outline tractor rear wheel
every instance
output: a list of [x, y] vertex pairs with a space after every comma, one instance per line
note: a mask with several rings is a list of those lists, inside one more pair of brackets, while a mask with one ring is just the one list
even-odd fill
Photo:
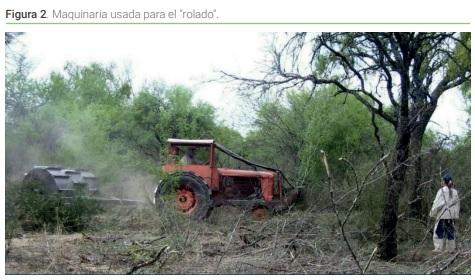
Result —
[[198, 220], [201, 220], [207, 217], [211, 204], [210, 198], [207, 185], [203, 182], [201, 178], [191, 173], [181, 173], [166, 180], [160, 184], [156, 192], [156, 196], [155, 198], [156, 204], [159, 209], [165, 207], [172, 207], [178, 212], [188, 215]]

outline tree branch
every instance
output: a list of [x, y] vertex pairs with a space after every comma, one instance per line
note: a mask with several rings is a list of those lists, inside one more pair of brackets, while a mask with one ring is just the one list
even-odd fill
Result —
[[168, 246], [164, 246], [156, 255], [155, 257], [148, 261], [135, 265], [130, 271], [125, 274], [130, 275], [132, 274], [138, 270], [144, 267], [153, 265], [155, 263], [159, 260], [162, 254], [169, 248]]

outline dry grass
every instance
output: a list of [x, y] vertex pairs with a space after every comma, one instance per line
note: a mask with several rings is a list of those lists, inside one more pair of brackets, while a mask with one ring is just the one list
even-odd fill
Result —
[[[193, 274], [197, 273], [266, 274], [357, 274], [359, 271], [341, 238], [333, 213], [317, 213], [297, 210], [273, 216], [266, 221], [257, 221], [250, 218], [248, 214], [234, 207], [216, 208], [205, 222], [197, 222], [172, 212], [159, 214], [154, 210], [146, 207], [139, 209], [127, 207], [115, 207], [94, 219], [94, 229], [87, 232], [67, 235], [58, 230], [57, 234], [35, 233], [26, 234], [12, 240], [6, 259], [6, 272], [10, 274], [22, 273], [111, 274], [125, 274], [135, 267], [140, 267], [133, 273], [142, 274]], [[454, 254], [432, 254], [431, 239], [415, 248], [409, 244], [401, 244], [400, 256], [392, 262], [380, 262], [375, 257], [368, 270], [368, 274], [470, 273], [470, 234], [460, 239], [461, 248]], [[349, 237], [361, 263], [365, 265], [376, 245], [371, 235], [364, 234], [357, 227], [349, 226]], [[156, 261], [158, 252], [166, 247]]]

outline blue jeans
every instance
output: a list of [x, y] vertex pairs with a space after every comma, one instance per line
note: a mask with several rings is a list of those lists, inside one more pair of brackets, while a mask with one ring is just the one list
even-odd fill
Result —
[[455, 232], [453, 219], [441, 219], [439, 221], [435, 232], [438, 238], [441, 239], [447, 238], [449, 240], [454, 240], [455, 238]]

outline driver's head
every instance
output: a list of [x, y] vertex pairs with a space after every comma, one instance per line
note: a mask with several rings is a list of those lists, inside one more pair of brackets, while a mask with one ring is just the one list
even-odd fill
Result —
[[188, 154], [186, 155], [193, 156], [195, 153], [195, 149], [197, 148], [193, 147], [190, 147], [188, 148], [186, 153]]

